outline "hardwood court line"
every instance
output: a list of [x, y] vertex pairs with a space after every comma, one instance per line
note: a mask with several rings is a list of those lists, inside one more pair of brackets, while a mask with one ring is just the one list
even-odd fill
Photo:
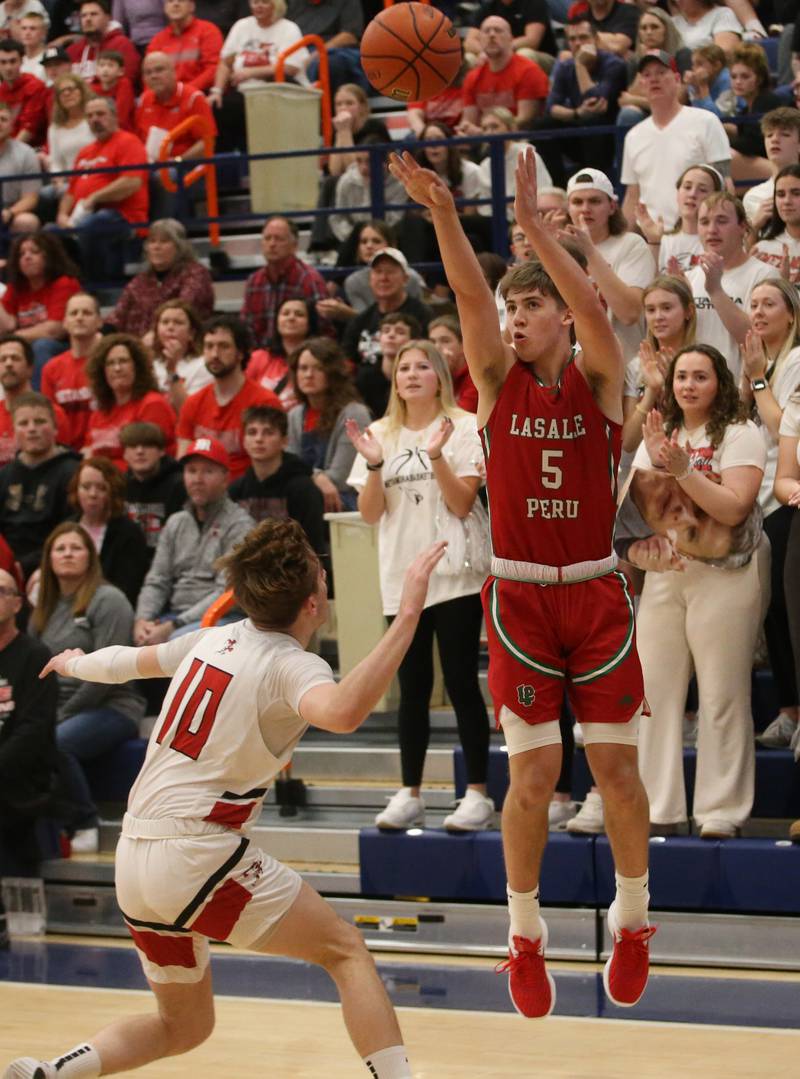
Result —
[[[800, 1037], [800, 1029], [732, 1024], [692, 1023], [682, 1021], [644, 1020], [591, 1016], [549, 1015], [546, 1022], [594, 1024], [632, 1027], [641, 1030], [647, 1027], [728, 1033], [732, 1031], [784, 1036]], [[435, 1008], [394, 1004], [395, 1011], [407, 1015], [423, 1014], [432, 1015], [447, 1015], [464, 1018], [489, 1017], [503, 1021], [510, 1021], [516, 1025], [525, 1023], [515, 1011], [501, 1012], [454, 1008]], [[124, 988], [97, 986], [82, 986], [20, 982], [0, 982], [0, 992], [5, 986], [23, 989], [85, 993], [134, 994], [146, 999], [154, 1000], [150, 989]], [[257, 1005], [262, 1004], [308, 1008], [318, 1007], [333, 1010], [340, 1010], [339, 1002], [264, 996], [245, 996], [215, 993], [215, 1000], [233, 1003], [238, 1002]]]

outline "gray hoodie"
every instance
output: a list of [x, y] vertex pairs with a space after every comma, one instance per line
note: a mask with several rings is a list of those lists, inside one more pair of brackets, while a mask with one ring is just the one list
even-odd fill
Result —
[[255, 525], [253, 517], [226, 496], [218, 502], [208, 506], [205, 520], [200, 523], [190, 505], [167, 519], [160, 533], [153, 561], [139, 595], [136, 612], [137, 619], [155, 619], [167, 612], [174, 614], [177, 627], [201, 620], [208, 606], [225, 591], [225, 578], [214, 569], [214, 562], [232, 549]]

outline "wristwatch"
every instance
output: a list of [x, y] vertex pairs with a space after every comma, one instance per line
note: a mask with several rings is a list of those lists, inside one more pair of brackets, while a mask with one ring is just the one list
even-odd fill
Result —
[[768, 388], [769, 384], [765, 377], [760, 377], [751, 380], [750, 383], [751, 390], [754, 392], [762, 391]]

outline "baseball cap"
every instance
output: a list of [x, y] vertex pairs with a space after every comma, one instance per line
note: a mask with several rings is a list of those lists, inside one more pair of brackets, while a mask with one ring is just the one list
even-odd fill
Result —
[[678, 68], [674, 57], [664, 50], [649, 50], [640, 57], [637, 66], [637, 72], [641, 72], [645, 64], [651, 60], [656, 60], [664, 66], [678, 74]]
[[193, 441], [180, 459], [180, 464], [184, 464], [189, 459], [193, 457], [200, 457], [210, 461], [230, 470], [230, 461], [228, 453], [224, 446], [217, 439], [202, 437]]
[[592, 189], [601, 191], [613, 200], [617, 197], [613, 186], [607, 175], [598, 169], [590, 168], [583, 168], [570, 178], [567, 187], [567, 195], [575, 191]]
[[64, 48], [52, 46], [45, 49], [40, 62], [44, 65], [51, 62], [72, 62]]
[[372, 267], [379, 258], [389, 258], [399, 265], [407, 275], [409, 271], [409, 266], [405, 255], [399, 250], [393, 247], [388, 247], [380, 250], [374, 254], [370, 260], [369, 266]]

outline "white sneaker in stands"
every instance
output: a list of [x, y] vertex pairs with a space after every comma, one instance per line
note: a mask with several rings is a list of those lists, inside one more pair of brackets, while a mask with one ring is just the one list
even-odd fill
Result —
[[445, 817], [443, 824], [448, 831], [464, 831], [483, 830], [493, 827], [495, 815], [495, 806], [492, 800], [473, 789], [468, 788], [464, 797], [459, 802], [458, 806], [454, 812]]
[[796, 733], [800, 729], [793, 719], [781, 711], [760, 734], [756, 735], [756, 742], [766, 748], [789, 748]]
[[587, 795], [580, 810], [572, 819], [568, 821], [566, 827], [567, 831], [573, 834], [601, 834], [605, 833], [603, 804], [601, 794], [590, 791]]
[[409, 788], [404, 787], [391, 798], [387, 806], [375, 819], [375, 824], [379, 829], [388, 830], [401, 830], [424, 824], [425, 807], [423, 799], [412, 795]]
[[570, 820], [576, 816], [577, 810], [577, 804], [573, 801], [561, 801], [553, 799], [549, 804], [548, 813], [548, 827], [552, 830], [567, 824]]
[[99, 828], [95, 827], [94, 828], [78, 829], [72, 837], [70, 842], [71, 852], [74, 854], [84, 854], [97, 853], [99, 849]]

